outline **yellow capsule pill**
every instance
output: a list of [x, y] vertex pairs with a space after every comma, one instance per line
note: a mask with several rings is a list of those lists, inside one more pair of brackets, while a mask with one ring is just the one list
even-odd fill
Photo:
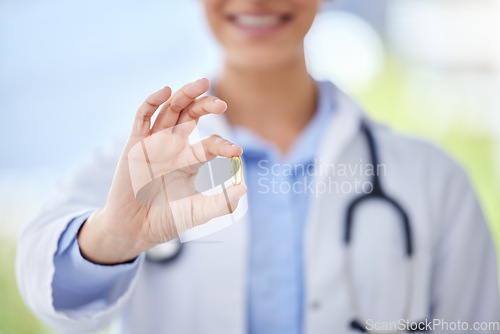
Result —
[[241, 158], [238, 156], [233, 156], [231, 159], [231, 180], [233, 185], [239, 185], [242, 183], [243, 179], [243, 168]]

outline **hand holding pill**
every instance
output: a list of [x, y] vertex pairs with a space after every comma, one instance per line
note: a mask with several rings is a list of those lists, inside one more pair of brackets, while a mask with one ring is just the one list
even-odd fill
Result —
[[[216, 135], [211, 136], [193, 144], [189, 143], [188, 136], [194, 131], [199, 118], [208, 114], [220, 114], [226, 111], [226, 102], [211, 96], [199, 97], [208, 91], [210, 85], [208, 79], [201, 79], [184, 86], [178, 91], [172, 94], [170, 88], [165, 87], [149, 96], [137, 112], [130, 137], [119, 162], [109, 194], [107, 204], [92, 215], [83, 226], [78, 237], [83, 257], [96, 263], [105, 264], [121, 263], [133, 259], [144, 251], [158, 244], [174, 239], [186, 230], [206, 222], [213, 218], [231, 213], [247, 190], [245, 185], [241, 184], [243, 175], [241, 161], [242, 148]], [[216, 157], [223, 157], [231, 159], [231, 177], [233, 185], [226, 188], [221, 193], [209, 196], [199, 193], [194, 186], [194, 180], [199, 167]], [[151, 118], [158, 111], [155, 123], [151, 125]]]

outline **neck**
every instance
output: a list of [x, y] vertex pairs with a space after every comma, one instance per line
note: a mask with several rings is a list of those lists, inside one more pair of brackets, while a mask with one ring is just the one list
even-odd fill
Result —
[[245, 69], [226, 63], [221, 75], [217, 80], [216, 95], [228, 103], [228, 108], [226, 116], [230, 124], [234, 125], [243, 126], [252, 130], [279, 147], [282, 153], [286, 153], [297, 137], [313, 116], [317, 106], [317, 89], [314, 81], [307, 71], [304, 58], [283, 67], [263, 70]]

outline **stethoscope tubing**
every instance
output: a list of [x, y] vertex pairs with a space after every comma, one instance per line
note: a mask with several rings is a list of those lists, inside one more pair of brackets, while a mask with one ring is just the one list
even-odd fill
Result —
[[[361, 308], [358, 302], [358, 297], [354, 285], [351, 263], [352, 263], [351, 252], [353, 220], [355, 211], [363, 203], [370, 200], [381, 200], [386, 202], [397, 211], [400, 216], [402, 221], [405, 245], [404, 251], [407, 258], [407, 274], [405, 306], [403, 310], [403, 315], [402, 319], [408, 319], [412, 302], [413, 292], [412, 294], [414, 265], [413, 256], [414, 252], [413, 245], [413, 236], [409, 216], [400, 204], [394, 199], [385, 193], [381, 184], [380, 177], [376, 172], [372, 178], [372, 191], [357, 197], [349, 204], [346, 211], [344, 229], [344, 262], [345, 266], [344, 271], [348, 287], [348, 291], [351, 307], [355, 315], [350, 324], [351, 328], [356, 329], [362, 332], [386, 334], [391, 333], [400, 333], [405, 331], [374, 332], [369, 330], [362, 324], [366, 322], [366, 318], [362, 316]], [[370, 157], [370, 163], [375, 171], [380, 162], [376, 143], [373, 134], [368, 125], [364, 119], [361, 123], [361, 131], [366, 139]]]

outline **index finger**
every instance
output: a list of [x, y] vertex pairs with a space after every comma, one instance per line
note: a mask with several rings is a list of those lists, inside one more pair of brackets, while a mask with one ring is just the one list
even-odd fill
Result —
[[159, 107], [161, 105], [169, 99], [171, 95], [171, 89], [166, 86], [149, 96], [148, 96], [138, 109], [136, 113], [134, 122], [133, 124], [131, 136], [144, 137], [148, 135], [151, 127], [150, 122], [151, 118]]
[[179, 117], [182, 111], [188, 106], [197, 98], [208, 91], [210, 83], [205, 77], [194, 82], [187, 84], [173, 94], [172, 95], [161, 109], [155, 122], [151, 130], [151, 134], [161, 130], [175, 126], [178, 122]]

